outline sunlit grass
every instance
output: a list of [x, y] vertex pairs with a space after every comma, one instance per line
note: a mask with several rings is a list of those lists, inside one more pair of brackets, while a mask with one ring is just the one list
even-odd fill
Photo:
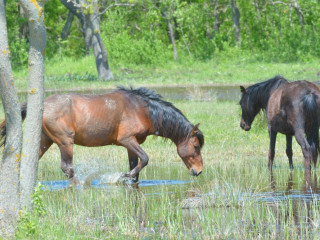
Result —
[[[287, 191], [292, 177], [294, 183], [293, 190], [301, 192], [304, 186], [304, 173], [302, 156], [300, 148], [294, 140], [293, 144], [295, 169], [291, 175], [285, 152], [285, 137], [279, 135], [276, 147], [275, 167], [272, 180], [267, 168], [268, 140], [267, 128], [262, 115], [255, 121], [250, 132], [244, 132], [239, 128], [240, 114], [239, 107], [235, 102], [197, 101], [179, 102], [174, 104], [182, 110], [192, 123], [201, 122], [200, 127], [205, 137], [205, 144], [202, 150], [204, 165], [203, 173], [197, 178], [191, 177], [183, 163], [177, 154], [175, 145], [168, 141], [164, 142], [160, 138], [150, 137], [142, 146], [150, 158], [149, 164], [141, 171], [140, 180], [164, 179], [169, 180], [191, 180], [192, 182], [182, 185], [161, 185], [153, 187], [141, 187], [137, 189], [130, 186], [114, 185], [104, 188], [85, 187], [80, 189], [71, 188], [58, 191], [43, 191], [47, 214], [39, 219], [36, 232], [30, 239], [318, 239], [320, 235], [320, 219], [318, 198], [310, 202], [289, 200], [275, 201], [262, 201], [258, 194], [266, 192], [272, 197], [272, 192]], [[77, 146], [74, 150], [74, 165], [98, 169], [104, 172], [128, 172], [127, 152], [124, 148], [113, 146], [97, 148], [86, 148]], [[39, 162], [39, 180], [57, 180], [66, 179], [60, 168], [60, 152], [54, 145]], [[320, 180], [312, 179], [316, 183]]]
[[[319, 66], [318, 61], [303, 63], [262, 63], [244, 58], [231, 58], [226, 61], [221, 61], [218, 59], [206, 62], [171, 62], [163, 66], [131, 65], [126, 65], [125, 69], [122, 65], [111, 64], [111, 69], [115, 77], [114, 81], [105, 82], [97, 80], [97, 74], [94, 57], [85, 57], [76, 59], [69, 58], [51, 59], [46, 62], [45, 81], [46, 90], [67, 89], [91, 89], [112, 88], [118, 85], [149, 86], [160, 85], [198, 85], [202, 84], [223, 85], [246, 84], [259, 82], [270, 78], [276, 75], [282, 75], [288, 79], [293, 80], [303, 79], [311, 81], [319, 81]], [[14, 71], [15, 81], [15, 85], [19, 91], [27, 91], [27, 68]]]

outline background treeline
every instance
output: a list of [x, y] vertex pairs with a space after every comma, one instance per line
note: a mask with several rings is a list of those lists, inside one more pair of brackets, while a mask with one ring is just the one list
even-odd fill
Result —
[[[196, 1], [168, 0], [107, 1], [101, 0], [99, 4], [100, 20], [100, 32], [108, 52], [109, 61], [124, 65], [129, 64], [148, 64], [155, 65], [164, 64], [172, 60], [182, 61], [187, 59], [202, 61], [213, 59], [217, 54], [228, 56], [233, 59], [240, 50], [242, 55], [254, 60], [261, 61], [281, 62], [304, 61], [320, 57], [320, 0], [284, 0], [280, 1], [266, 0], [200, 0]], [[45, 22], [47, 30], [47, 47], [46, 51], [47, 59], [64, 56], [78, 58], [87, 54], [79, 20], [75, 16], [68, 31], [65, 25], [70, 11], [58, 0], [49, 0], [45, 6]], [[7, 1], [7, 17], [12, 63], [16, 68], [27, 63], [28, 36], [27, 21], [23, 16], [23, 12], [19, 5], [16, 1]], [[86, 1], [90, 6], [90, 0]]]

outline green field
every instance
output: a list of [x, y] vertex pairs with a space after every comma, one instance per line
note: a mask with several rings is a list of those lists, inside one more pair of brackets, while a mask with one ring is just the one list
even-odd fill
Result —
[[[239, 128], [241, 111], [237, 101], [240, 97], [239, 85], [247, 86], [280, 75], [291, 81], [304, 79], [320, 84], [320, 0], [272, 1], [249, 0], [162, 1], [77, 1], [72, 12], [61, 0], [41, 1], [31, 0], [38, 10], [38, 22], [45, 16], [46, 40], [46, 50], [40, 52], [46, 56], [44, 81], [46, 96], [56, 93], [71, 92], [94, 94], [107, 92], [119, 85], [138, 87], [143, 86], [159, 91], [166, 89], [171, 94], [163, 94], [165, 100], [172, 101], [187, 117], [193, 124], [200, 122], [200, 128], [206, 137], [202, 153], [204, 168], [202, 174], [196, 178], [190, 176], [173, 143], [151, 136], [142, 146], [150, 158], [149, 164], [140, 172], [140, 184], [114, 183], [116, 178], [129, 169], [126, 149], [114, 146], [95, 148], [74, 147], [74, 161], [75, 171], [83, 185], [79, 187], [65, 187], [68, 182], [60, 167], [60, 151], [54, 144], [39, 162], [38, 180], [43, 184], [37, 186], [33, 199], [33, 212], [21, 211], [15, 239], [49, 239], [144, 239], [320, 239], [320, 181], [317, 175], [320, 170], [312, 169], [311, 179], [305, 177], [303, 158], [300, 146], [293, 140], [293, 155], [294, 170], [290, 170], [285, 151], [285, 137], [278, 133], [273, 174], [267, 169], [269, 141], [266, 118], [263, 113], [257, 116], [249, 133]], [[34, 41], [32, 27], [36, 22], [21, 5], [24, 1], [3, 1], [6, 11], [6, 21], [0, 20], [7, 25], [0, 32], [4, 37], [8, 31], [8, 43], [2, 44], [1, 54], [8, 54], [13, 70], [14, 82], [20, 102], [24, 102], [33, 87], [28, 88], [28, 70], [37, 64], [28, 58], [29, 44]], [[115, 79], [103, 81], [98, 77], [95, 60], [92, 53], [93, 47], [97, 50], [106, 48], [108, 63]], [[0, 120], [4, 120], [4, 110], [0, 103]], [[74, 18], [68, 31], [66, 21]], [[221, 101], [221, 92], [229, 97]], [[46, 1], [45, 10], [38, 7]], [[50, 184], [56, 187], [61, 189], [50, 189]], [[181, 91], [188, 93], [181, 97]], [[173, 57], [176, 49], [177, 58]]]
[[[159, 138], [151, 137], [142, 145], [150, 158], [149, 164], [141, 171], [140, 180], [151, 182], [157, 180], [185, 180], [185, 184], [144, 186], [137, 188], [127, 185], [106, 184], [100, 187], [86, 186], [79, 188], [69, 188], [57, 191], [43, 190], [41, 194], [46, 212], [43, 216], [38, 216], [37, 211], [26, 221], [21, 223], [16, 239], [228, 239], [319, 239], [320, 235], [319, 225], [320, 219], [317, 170], [312, 175], [312, 193], [308, 192], [305, 185], [303, 162], [301, 151], [295, 140], [293, 146], [295, 168], [291, 173], [285, 153], [285, 137], [279, 135], [276, 149], [275, 168], [272, 176], [267, 169], [268, 141], [267, 127], [263, 114], [257, 118], [250, 132], [245, 132], [239, 128], [240, 108], [235, 102], [201, 101], [191, 100], [189, 101], [176, 101], [175, 105], [182, 110], [192, 123], [201, 122], [200, 128], [205, 135], [205, 144], [202, 150], [204, 165], [203, 173], [197, 178], [189, 176], [187, 169], [177, 154], [175, 145], [169, 142], [164, 142]], [[128, 171], [128, 163], [126, 149], [119, 147], [108, 146], [99, 148], [75, 147], [74, 162], [77, 170], [81, 169], [84, 175], [95, 172], [94, 178]], [[39, 167], [39, 181], [66, 180], [60, 168], [60, 154], [58, 148], [54, 145], [41, 160]]]
[[[90, 57], [75, 59], [71, 58], [53, 59], [46, 62], [46, 70], [45, 85], [47, 91], [51, 90], [72, 89], [83, 90], [94, 89], [113, 88], [118, 85], [146, 86], [181, 85], [231, 85], [248, 84], [262, 81], [270, 78], [276, 75], [281, 75], [290, 80], [299, 80], [303, 79], [311, 81], [320, 81], [320, 71], [319, 62], [315, 61], [302, 63], [261, 63], [242, 57], [236, 55], [232, 58], [224, 59], [217, 58], [211, 61], [205, 62], [171, 62], [165, 65], [156, 66], [140, 65], [131, 65], [125, 67], [118, 65], [110, 66], [116, 80], [106, 82], [97, 80], [97, 73], [94, 58]], [[24, 70], [14, 71], [15, 81], [15, 85], [18, 91], [27, 92], [27, 66]]]

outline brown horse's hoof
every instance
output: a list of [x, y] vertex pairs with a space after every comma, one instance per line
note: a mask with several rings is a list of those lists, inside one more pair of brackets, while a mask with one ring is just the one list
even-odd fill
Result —
[[131, 175], [129, 173], [125, 173], [121, 175], [117, 182], [117, 183], [129, 185], [131, 184], [135, 184], [136, 183], [135, 179], [137, 178], [133, 178], [129, 176]]
[[76, 176], [73, 177], [69, 179], [71, 180], [69, 180], [72, 186], [79, 186], [80, 184], [80, 182]]

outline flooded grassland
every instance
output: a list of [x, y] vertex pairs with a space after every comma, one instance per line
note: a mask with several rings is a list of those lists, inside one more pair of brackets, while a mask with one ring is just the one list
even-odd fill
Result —
[[189, 91], [188, 100], [174, 100], [174, 104], [195, 124], [199, 122], [205, 137], [205, 144], [202, 150], [204, 168], [200, 177], [191, 177], [187, 169], [177, 153], [175, 145], [160, 138], [150, 137], [142, 146], [150, 158], [149, 164], [140, 172], [140, 181], [137, 186], [123, 183], [115, 184], [118, 175], [128, 171], [127, 151], [123, 148], [114, 146], [91, 148], [75, 146], [74, 153], [74, 163], [76, 172], [84, 184], [76, 188], [69, 187], [65, 177], [60, 168], [60, 151], [54, 146], [44, 155], [39, 164], [39, 180], [44, 185], [42, 193], [47, 214], [37, 219], [36, 231], [28, 238], [33, 239], [255, 239], [320, 239], [320, 213], [319, 209], [320, 191], [319, 169], [313, 171], [309, 184], [306, 184], [301, 149], [294, 140], [293, 146], [295, 170], [290, 171], [285, 152], [285, 136], [278, 135], [273, 175], [267, 168], [269, 143], [266, 123], [263, 115], [255, 120], [251, 131], [245, 132], [240, 129], [240, 107], [236, 101], [219, 101], [217, 94], [207, 95], [197, 91]]

